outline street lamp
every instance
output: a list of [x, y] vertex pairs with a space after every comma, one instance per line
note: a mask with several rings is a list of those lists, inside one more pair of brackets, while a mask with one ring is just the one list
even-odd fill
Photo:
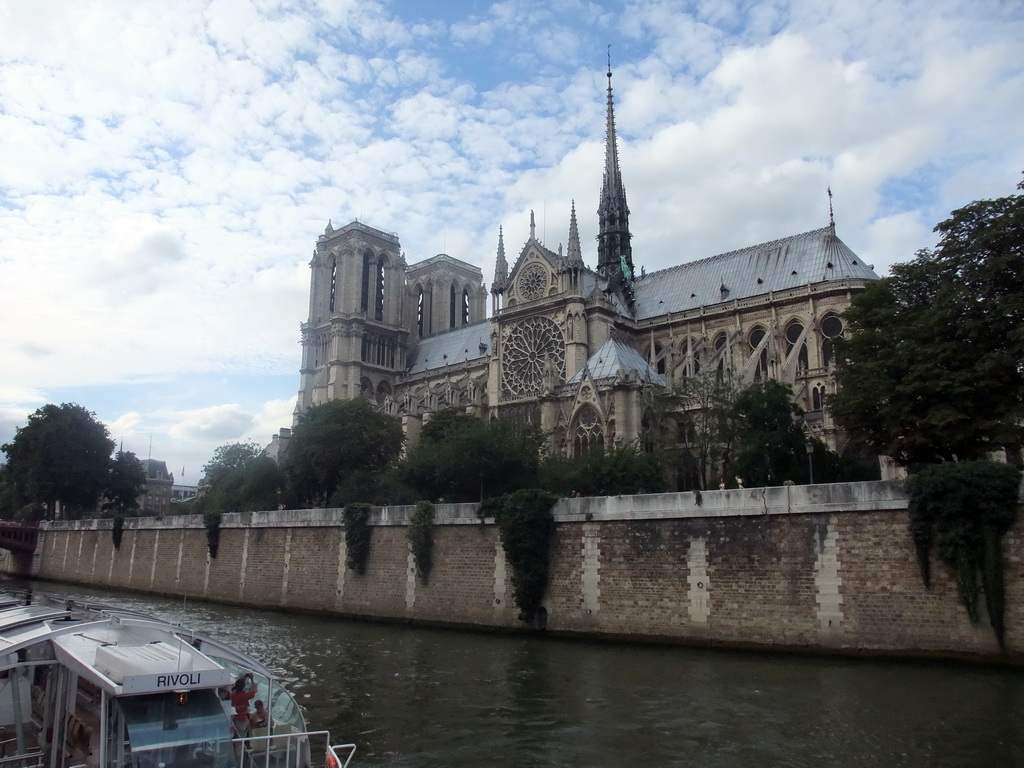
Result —
[[813, 463], [814, 444], [812, 440], [808, 439], [805, 444], [806, 450], [808, 456], [809, 472], [809, 484], [814, 484]]

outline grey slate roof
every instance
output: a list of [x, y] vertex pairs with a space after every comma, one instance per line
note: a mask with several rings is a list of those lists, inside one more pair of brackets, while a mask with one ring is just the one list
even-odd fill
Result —
[[460, 364], [467, 360], [471, 362], [487, 356], [489, 352], [490, 334], [490, 321], [485, 321], [460, 327], [420, 339], [409, 355], [408, 362], [408, 373], [415, 373], [442, 368], [446, 365]]
[[666, 313], [693, 309], [826, 281], [849, 279], [878, 280], [878, 275], [838, 238], [831, 226], [718, 255], [648, 274], [636, 282], [634, 293], [637, 319], [653, 318]]
[[589, 358], [584, 369], [577, 372], [567, 383], [574, 384], [582, 381], [584, 370], [589, 369], [591, 375], [595, 380], [613, 376], [621, 369], [624, 374], [637, 373], [639, 378], [664, 387], [667, 383], [634, 348], [623, 342], [610, 338]]

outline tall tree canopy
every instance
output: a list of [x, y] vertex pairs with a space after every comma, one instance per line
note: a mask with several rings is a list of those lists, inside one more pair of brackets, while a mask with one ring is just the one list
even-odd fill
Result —
[[608, 449], [597, 447], [579, 456], [565, 457], [558, 455], [545, 456], [541, 468], [541, 488], [565, 496], [574, 493], [584, 496], [621, 495], [644, 493], [660, 493], [666, 489], [665, 471], [657, 455], [641, 450], [636, 441]]
[[18, 496], [28, 502], [45, 504], [48, 516], [54, 516], [59, 503], [67, 516], [77, 517], [94, 512], [107, 483], [114, 443], [105, 425], [95, 419], [95, 415], [80, 405], [67, 403], [59, 405], [47, 404], [30, 415], [26, 426], [18, 428], [12, 441], [1, 448], [8, 455], [8, 470]]
[[384, 469], [398, 458], [403, 442], [401, 423], [397, 418], [376, 412], [366, 400], [333, 400], [311, 408], [301, 415], [293, 430], [286, 466], [286, 470], [296, 498], [302, 503], [325, 504], [349, 474], [360, 471], [378, 472]]
[[921, 250], [911, 262], [892, 267], [892, 276], [875, 282], [853, 300], [846, 314], [848, 337], [837, 340], [837, 379], [842, 389], [827, 404], [836, 420], [855, 437], [903, 466], [955, 459], [975, 459], [1000, 448], [1018, 451], [1024, 438], [1024, 242], [1024, 196], [972, 202], [935, 227], [942, 236], [936, 250]]
[[756, 383], [739, 394], [733, 406], [734, 418], [737, 425], [737, 448], [733, 468], [746, 484], [753, 486], [779, 485], [785, 481], [806, 482], [809, 474], [805, 436], [797, 420], [801, 412], [794, 403], [790, 387], [777, 381], [768, 380], [762, 383]]
[[255, 443], [251, 441], [230, 443], [219, 446], [215, 451], [211, 459], [203, 468], [205, 481], [209, 486], [214, 486], [225, 476], [235, 470], [243, 469], [252, 461], [261, 455], [262, 449]]
[[402, 465], [403, 477], [422, 497], [435, 500], [442, 498], [448, 501], [475, 501], [525, 488], [536, 488], [538, 482], [539, 450], [544, 441], [543, 433], [532, 427], [499, 420], [484, 421], [472, 416], [449, 409], [435, 414], [422, 430], [418, 444], [410, 450]]
[[129, 515], [139, 509], [139, 497], [145, 485], [146, 473], [142, 463], [133, 452], [118, 450], [111, 462], [105, 487], [103, 493], [104, 500], [102, 506], [105, 511], [118, 515]]
[[718, 476], [729, 476], [732, 468], [734, 444], [737, 436], [737, 426], [734, 406], [741, 389], [739, 383], [730, 372], [707, 369], [691, 377], [682, 377], [666, 399], [669, 410], [675, 411], [681, 437], [679, 469], [696, 477], [699, 488], [718, 487]]

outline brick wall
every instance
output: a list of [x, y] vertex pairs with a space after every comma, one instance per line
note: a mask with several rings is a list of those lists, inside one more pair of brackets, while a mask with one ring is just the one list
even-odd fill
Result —
[[[548, 631], [723, 645], [853, 651], [1000, 656], [987, 618], [976, 628], [969, 623], [948, 570], [936, 562], [931, 589], [923, 588], [907, 526], [906, 499], [899, 483], [859, 484], [722, 491], [592, 499], [563, 499], [556, 507], [550, 585], [544, 603]], [[424, 585], [409, 554], [406, 527], [412, 508], [374, 509], [371, 547], [365, 575], [347, 569], [341, 510], [299, 510], [223, 515], [218, 556], [210, 559], [202, 519], [194, 516], [127, 520], [120, 549], [113, 548], [109, 521], [52, 522], [42, 531], [34, 569], [40, 578], [233, 603], [439, 624], [521, 628], [496, 525], [476, 519], [474, 505], [439, 505], [435, 511], [433, 569]], [[1010, 662], [1024, 663], [1024, 519], [1005, 540], [1007, 589], [1006, 638]]]

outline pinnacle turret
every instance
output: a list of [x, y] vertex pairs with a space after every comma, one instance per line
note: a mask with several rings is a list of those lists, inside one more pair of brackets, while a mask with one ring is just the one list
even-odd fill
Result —
[[575, 208], [575, 202], [573, 199], [572, 203], [568, 243], [567, 251], [565, 259], [567, 266], [583, 266], [582, 252], [579, 237], [577, 218]]
[[503, 293], [507, 285], [508, 273], [508, 267], [503, 240], [503, 230], [499, 225], [499, 236], [494, 274], [491, 291], [494, 294]]

